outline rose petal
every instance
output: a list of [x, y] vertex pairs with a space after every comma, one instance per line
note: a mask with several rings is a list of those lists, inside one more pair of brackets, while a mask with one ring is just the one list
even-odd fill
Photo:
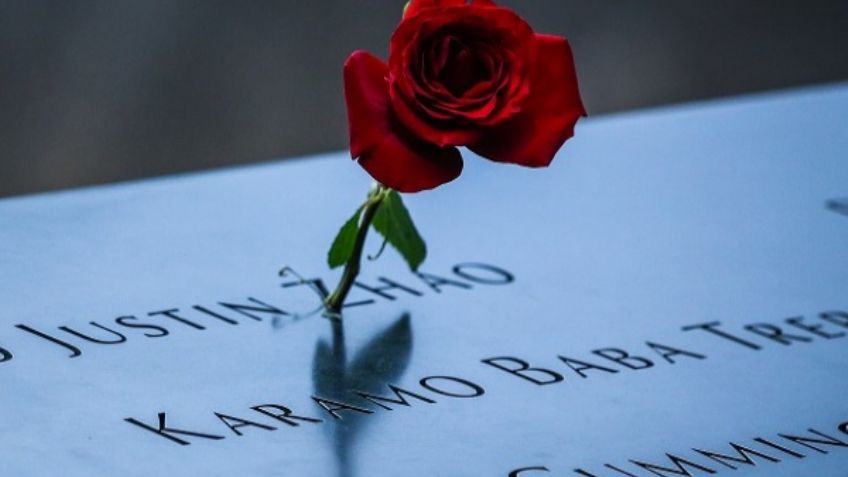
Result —
[[435, 188], [457, 178], [462, 173], [463, 163], [459, 150], [453, 147], [439, 148], [422, 143], [417, 146], [411, 145], [398, 135], [389, 135], [374, 150], [360, 158], [359, 163], [377, 181], [400, 192], [411, 193]]
[[416, 140], [395, 121], [391, 111], [387, 80], [388, 68], [380, 59], [364, 51], [357, 51], [350, 56], [344, 67], [344, 82], [350, 134], [351, 155], [377, 181], [400, 192], [416, 192], [433, 188], [451, 181], [460, 175], [463, 165], [460, 153], [455, 147], [442, 148]]
[[[463, 0], [412, 0], [406, 10], [403, 14], [403, 18], [411, 17], [422, 10], [430, 8], [450, 7], [456, 5], [464, 5], [470, 3]], [[470, 2], [474, 5], [487, 6], [495, 6], [495, 2], [491, 0], [474, 0]]]
[[[514, 116], [529, 94], [529, 65], [535, 64], [536, 48], [536, 36], [527, 22], [510, 9], [496, 7], [489, 3], [463, 3], [459, 5], [439, 4], [439, 8], [427, 8], [401, 22], [390, 40], [389, 79], [392, 108], [398, 120], [405, 128], [423, 141], [441, 146], [463, 146], [481, 142], [485, 129], [504, 123]], [[442, 72], [451, 64], [451, 55], [441, 59], [439, 50], [449, 50], [450, 42], [443, 42], [444, 38], [455, 36], [476, 55], [491, 57], [496, 70], [490, 71], [480, 62], [476, 72], [453, 75], [451, 79], [460, 80], [450, 88]], [[434, 68], [426, 60], [434, 63], [442, 68]], [[476, 76], [474, 83], [468, 76]]]
[[420, 104], [416, 107], [410, 105], [404, 98], [396, 97], [393, 102], [393, 108], [399, 120], [405, 125], [419, 138], [425, 138], [435, 144], [444, 147], [457, 146], [476, 143], [480, 141], [481, 137], [481, 132], [476, 128], [457, 125], [452, 125], [441, 128], [421, 119], [415, 109], [420, 109]]
[[469, 148], [476, 153], [493, 161], [511, 163], [529, 167], [545, 167], [549, 165], [557, 152], [567, 139], [573, 136], [574, 126], [579, 118], [586, 115], [580, 96], [572, 52], [566, 38], [536, 34], [537, 58], [530, 79], [530, 94], [520, 113], [506, 122], [487, 130], [483, 139]]
[[352, 158], [356, 158], [375, 147], [382, 139], [382, 135], [385, 128], [386, 118], [373, 118], [378, 115], [379, 111], [387, 108], [386, 101], [388, 84], [385, 77], [388, 72], [387, 67], [382, 61], [365, 51], [354, 51], [344, 65], [344, 87], [347, 106], [351, 151]]

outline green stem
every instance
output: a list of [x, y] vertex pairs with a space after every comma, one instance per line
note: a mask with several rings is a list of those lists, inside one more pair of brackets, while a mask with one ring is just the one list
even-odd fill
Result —
[[331, 317], [340, 318], [342, 306], [360, 271], [361, 259], [367, 235], [375, 215], [389, 189], [381, 185], [376, 185], [369, 193], [368, 199], [364, 206], [351, 257], [346, 264], [341, 278], [336, 288], [324, 301], [325, 309]]

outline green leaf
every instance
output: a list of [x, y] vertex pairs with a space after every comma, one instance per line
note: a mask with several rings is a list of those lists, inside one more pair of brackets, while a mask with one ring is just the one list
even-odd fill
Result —
[[374, 217], [373, 224], [375, 228], [402, 256], [412, 270], [416, 271], [426, 257], [427, 252], [425, 243], [419, 234], [399, 194], [392, 190], [387, 193]]
[[328, 253], [328, 265], [333, 269], [346, 264], [351, 257], [356, 239], [359, 229], [359, 222], [363, 207], [360, 207], [355, 213], [342, 227], [334, 240]]

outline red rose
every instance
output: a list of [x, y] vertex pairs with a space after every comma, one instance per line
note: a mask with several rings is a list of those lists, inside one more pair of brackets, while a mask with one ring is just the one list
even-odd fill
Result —
[[388, 65], [368, 52], [355, 51], [345, 63], [344, 76], [352, 155], [379, 182], [400, 192], [415, 192], [436, 187], [457, 178], [462, 171], [462, 158], [456, 146], [466, 146], [476, 153], [493, 161], [545, 168], [565, 141], [572, 136], [576, 122], [585, 112], [579, 93], [571, 49], [565, 38], [534, 33], [530, 26], [511, 10], [497, 6], [490, 0], [412, 0], [391, 39]]

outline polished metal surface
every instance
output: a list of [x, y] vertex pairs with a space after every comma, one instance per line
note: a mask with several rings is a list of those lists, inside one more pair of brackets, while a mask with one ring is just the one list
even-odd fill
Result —
[[[370, 179], [342, 153], [305, 160], [0, 201], [0, 386], [0, 468], [5, 476], [277, 475], [282, 476], [508, 476], [579, 475], [676, 475], [638, 463], [675, 468], [666, 452], [693, 462], [682, 466], [694, 475], [782, 476], [841, 476], [848, 466], [848, 429], [838, 427], [848, 421], [848, 314], [848, 221], [843, 206], [848, 195], [848, 86], [833, 86], [586, 120], [550, 170], [530, 170], [493, 164], [469, 156], [461, 179], [436, 191], [406, 198], [430, 249], [424, 279], [411, 274], [392, 250], [365, 266], [361, 282], [370, 287], [400, 284], [379, 293], [355, 288], [343, 324], [310, 313], [319, 298], [315, 287], [276, 274], [284, 264], [331, 287], [337, 274], [326, 270], [324, 253], [335, 232], [365, 194]], [[729, 441], [753, 448], [779, 462], [754, 455], [756, 465], [711, 459], [693, 449], [733, 454]], [[490, 360], [508, 368], [522, 360], [539, 370], [518, 376], [481, 361]], [[809, 428], [828, 436], [828, 443], [792, 442], [778, 434], [812, 437]], [[361, 395], [395, 398], [389, 384], [406, 391], [407, 406]], [[684, 327], [715, 322], [738, 342], [705, 330]], [[756, 437], [791, 450], [804, 459], [757, 441]], [[171, 432], [158, 435], [159, 412]], [[292, 412], [286, 420], [272, 417], [284, 407]]]

